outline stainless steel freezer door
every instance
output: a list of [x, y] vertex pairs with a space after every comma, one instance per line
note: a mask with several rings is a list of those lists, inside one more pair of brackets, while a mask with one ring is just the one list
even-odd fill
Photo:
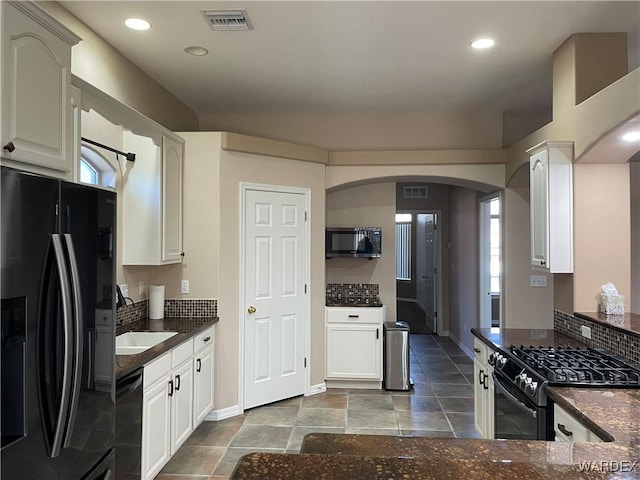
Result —
[[409, 325], [405, 322], [385, 322], [383, 330], [384, 332], [384, 366], [383, 385], [386, 390], [411, 390], [410, 373], [410, 364]]

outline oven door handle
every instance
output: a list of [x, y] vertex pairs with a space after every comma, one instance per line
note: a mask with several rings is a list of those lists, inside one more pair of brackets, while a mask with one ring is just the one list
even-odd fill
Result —
[[533, 418], [537, 418], [537, 412], [534, 410], [529, 408], [512, 394], [506, 390], [499, 379], [493, 371], [492, 376], [494, 381], [494, 385], [495, 389], [503, 394], [511, 401], [523, 411], [530, 414]]

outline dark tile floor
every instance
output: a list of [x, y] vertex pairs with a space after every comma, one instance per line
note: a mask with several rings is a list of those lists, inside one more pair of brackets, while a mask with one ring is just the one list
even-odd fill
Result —
[[260, 451], [298, 453], [305, 434], [317, 432], [450, 437], [477, 437], [473, 425], [473, 362], [449, 338], [426, 335], [411, 335], [411, 375], [416, 385], [411, 392], [393, 392], [373, 390], [330, 389], [325, 393], [307, 397], [297, 397], [247, 411], [243, 415], [216, 422], [205, 422], [197, 429], [155, 479], [159, 480], [220, 480], [228, 478], [240, 457], [248, 453]]

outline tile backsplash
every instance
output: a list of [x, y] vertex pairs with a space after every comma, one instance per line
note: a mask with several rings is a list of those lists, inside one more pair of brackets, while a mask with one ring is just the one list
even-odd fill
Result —
[[380, 303], [379, 292], [379, 284], [364, 284], [346, 283], [334, 284], [326, 284], [326, 300], [327, 304], [347, 303]]
[[[217, 299], [165, 299], [164, 306], [164, 316], [168, 318], [175, 317], [190, 318], [217, 317]], [[135, 323], [148, 317], [148, 300], [142, 300], [132, 305], [128, 305], [117, 310], [116, 319], [117, 326], [124, 326]]]
[[[582, 318], [558, 310], [554, 310], [554, 329], [559, 332], [576, 339], [592, 347], [607, 349], [615, 354], [640, 364], [640, 336], [631, 332], [624, 332], [616, 329], [610, 328], [603, 324]], [[584, 325], [591, 329], [591, 340], [582, 336], [580, 327]]]

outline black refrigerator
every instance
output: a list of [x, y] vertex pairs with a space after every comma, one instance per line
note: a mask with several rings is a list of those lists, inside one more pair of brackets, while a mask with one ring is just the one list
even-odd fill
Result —
[[0, 470], [2, 480], [42, 480], [111, 479], [114, 474], [115, 357], [114, 353], [115, 315], [114, 287], [115, 283], [116, 195], [111, 191], [62, 181], [3, 167], [0, 174], [1, 348], [1, 437]]

